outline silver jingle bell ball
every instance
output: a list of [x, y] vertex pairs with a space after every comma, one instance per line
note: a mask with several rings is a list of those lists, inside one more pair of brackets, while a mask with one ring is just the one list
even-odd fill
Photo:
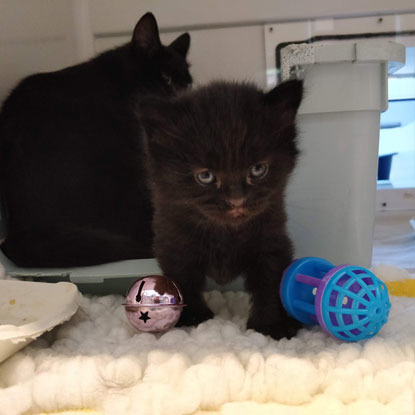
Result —
[[126, 315], [130, 323], [137, 329], [141, 331], [156, 333], [166, 332], [176, 324], [185, 305], [179, 288], [175, 282], [161, 275], [152, 275], [141, 278], [134, 282], [127, 292], [126, 301], [124, 304]]

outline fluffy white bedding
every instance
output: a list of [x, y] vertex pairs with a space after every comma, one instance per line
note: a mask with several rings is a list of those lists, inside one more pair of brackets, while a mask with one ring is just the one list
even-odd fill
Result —
[[[215, 318], [191, 329], [173, 329], [162, 336], [136, 332], [125, 319], [122, 296], [84, 297], [78, 313], [67, 323], [42, 337], [0, 365], [0, 415], [11, 415], [86, 408], [112, 415], [171, 415], [204, 413], [208, 411], [225, 415], [316, 414], [322, 415], [375, 414], [409, 415], [415, 413], [415, 298], [391, 297], [392, 307], [389, 321], [376, 338], [360, 343], [343, 343], [326, 335], [317, 327], [302, 330], [295, 339], [276, 341], [245, 328], [249, 305], [248, 295], [241, 292], [220, 293], [215, 291], [206, 294], [207, 301], [216, 314]], [[404, 276], [392, 268], [379, 267], [378, 271], [383, 277]]]

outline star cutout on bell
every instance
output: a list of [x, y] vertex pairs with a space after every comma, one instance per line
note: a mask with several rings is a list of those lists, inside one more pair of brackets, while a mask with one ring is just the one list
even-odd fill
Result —
[[141, 316], [140, 315], [139, 319], [144, 321], [144, 323], [147, 323], [147, 319], [148, 320], [152, 319], [148, 316], [148, 311], [146, 312], [141, 312], [140, 310]]

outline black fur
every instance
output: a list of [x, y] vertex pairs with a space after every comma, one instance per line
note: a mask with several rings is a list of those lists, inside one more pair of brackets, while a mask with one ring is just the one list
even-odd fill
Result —
[[146, 13], [137, 24], [130, 43], [104, 53], [87, 62], [55, 72], [37, 74], [24, 79], [5, 101], [0, 116], [0, 162], [1, 192], [9, 211], [8, 235], [2, 249], [11, 260], [22, 266], [58, 267], [88, 265], [124, 259], [152, 257], [152, 209], [144, 179], [139, 123], [134, 115], [132, 103], [149, 96], [169, 96], [191, 84], [186, 57], [190, 42], [189, 34], [183, 34], [167, 47], [161, 45], [156, 21], [151, 13]]
[[[145, 144], [149, 182], [155, 211], [154, 218], [155, 252], [164, 274], [180, 283], [187, 306], [181, 315], [180, 324], [190, 325], [199, 323], [213, 316], [202, 296], [206, 274], [219, 283], [225, 283], [240, 275], [245, 276], [247, 290], [252, 294], [252, 307], [247, 326], [277, 338], [293, 336], [301, 325], [287, 316], [281, 304], [279, 289], [282, 272], [292, 259], [292, 245], [286, 231], [286, 216], [284, 202], [284, 193], [287, 181], [297, 159], [295, 116], [302, 97], [302, 82], [290, 81], [265, 94], [252, 85], [219, 82], [164, 102], [152, 100], [141, 109], [142, 123], [146, 132]], [[267, 172], [259, 177], [253, 176], [253, 172]], [[213, 181], [209, 185], [200, 181], [206, 179]]]

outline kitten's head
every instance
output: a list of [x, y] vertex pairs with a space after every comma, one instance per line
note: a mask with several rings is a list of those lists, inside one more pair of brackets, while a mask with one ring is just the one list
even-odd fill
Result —
[[280, 208], [287, 180], [295, 165], [297, 155], [295, 117], [302, 98], [302, 81], [289, 81], [278, 86], [266, 94], [253, 85], [221, 82], [217, 82], [168, 101], [150, 101], [142, 105], [141, 118], [146, 133], [145, 144], [147, 155], [150, 181], [155, 203], [171, 204], [174, 209], [184, 206], [198, 212], [203, 218], [220, 225], [238, 227], [270, 208]]
[[[190, 35], [187, 33], [182, 34], [169, 45], [164, 47], [160, 40], [158, 26], [154, 16], [150, 13], [146, 13], [138, 22], [135, 27], [131, 41], [128, 46], [139, 67], [140, 79], [140, 83], [145, 85], [153, 92], [164, 92], [168, 94], [172, 94], [181, 89], [189, 87], [192, 83], [192, 79], [188, 69], [189, 67], [186, 58], [190, 45]], [[134, 67], [131, 70], [134, 74], [138, 71]]]

